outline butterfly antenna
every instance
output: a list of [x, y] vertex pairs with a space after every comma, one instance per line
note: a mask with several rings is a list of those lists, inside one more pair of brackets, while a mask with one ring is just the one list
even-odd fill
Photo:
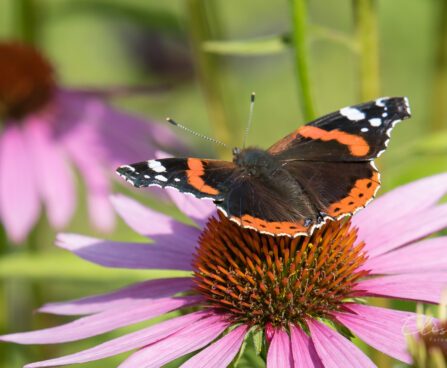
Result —
[[248, 123], [245, 131], [243, 143], [243, 147], [244, 149], [246, 145], [246, 141], [251, 123], [252, 121], [253, 111], [255, 99], [255, 94], [256, 93], [252, 92], [251, 97], [250, 110], [249, 114]]
[[234, 152], [234, 148], [233, 148], [226, 144], [213, 138], [204, 135], [194, 131], [176, 122], [170, 118], [169, 117], [165, 119], [173, 125], [182, 129], [194, 135], [199, 137], [217, 144], [219, 144], [229, 149], [233, 152]]

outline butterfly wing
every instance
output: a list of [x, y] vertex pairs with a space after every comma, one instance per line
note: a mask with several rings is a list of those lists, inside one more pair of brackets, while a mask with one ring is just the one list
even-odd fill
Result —
[[224, 199], [227, 191], [227, 182], [233, 173], [235, 166], [233, 163], [219, 160], [208, 160], [192, 158], [165, 158], [167, 159], [152, 160], [121, 166], [117, 169], [117, 174], [136, 187], [158, 186], [163, 188], [170, 187], [185, 193], [189, 193], [198, 198], [208, 198], [216, 201], [220, 201]]
[[323, 218], [339, 218], [353, 213], [367, 204], [375, 195], [380, 185], [380, 176], [372, 160], [377, 157], [386, 149], [391, 130], [397, 122], [410, 117], [410, 111], [407, 98], [395, 97], [391, 98], [382, 98], [343, 109], [320, 118], [298, 129], [269, 148], [269, 152], [282, 162], [282, 166], [296, 181], [317, 209]]
[[302, 188], [286, 170], [280, 169], [271, 176], [256, 176], [242, 175], [234, 178], [233, 184], [224, 200], [216, 205], [229, 219], [244, 227], [255, 229], [263, 234], [297, 236], [311, 233], [312, 228], [323, 220], [315, 206]]
[[289, 172], [299, 184], [315, 206], [322, 217], [328, 217], [332, 219], [338, 218], [355, 213], [359, 209], [365, 207], [368, 202], [372, 200], [380, 186], [380, 179], [379, 174], [372, 161], [368, 162], [332, 162], [298, 161], [287, 161], [283, 168]]
[[301, 127], [269, 148], [267, 152], [276, 156], [281, 160], [341, 161], [366, 161], [376, 158], [386, 149], [390, 136], [390, 132], [397, 122], [410, 117], [410, 111], [407, 98], [403, 97], [385, 97], [354, 106], [344, 108], [315, 120]]

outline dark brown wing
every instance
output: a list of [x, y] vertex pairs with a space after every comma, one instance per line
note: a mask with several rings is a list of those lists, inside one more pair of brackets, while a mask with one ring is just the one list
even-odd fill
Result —
[[224, 200], [227, 190], [227, 181], [231, 178], [235, 168], [234, 164], [230, 162], [217, 160], [208, 160], [193, 158], [165, 158], [167, 159], [151, 160], [122, 166], [117, 169], [117, 174], [136, 187], [158, 186], [163, 188], [168, 187], [176, 189], [182, 192], [191, 194], [199, 198], [207, 198], [219, 201]]
[[322, 220], [317, 209], [303, 190], [287, 171], [280, 169], [270, 177], [260, 176], [245, 176], [235, 177], [232, 186], [225, 199], [220, 203], [216, 203], [218, 208], [229, 218], [244, 227], [251, 228], [263, 233], [274, 235], [283, 235], [294, 236], [310, 234], [313, 228]]
[[332, 218], [339, 218], [353, 213], [357, 210], [365, 206], [375, 195], [380, 185], [380, 181], [379, 174], [372, 161], [364, 162], [330, 162], [308, 161], [289, 161], [284, 164], [283, 168], [296, 180], [321, 214], [323, 216], [328, 216]]
[[350, 107], [344, 108], [315, 120], [298, 129], [269, 148], [267, 152], [271, 153], [281, 160], [343, 161], [366, 161], [376, 158], [386, 149], [390, 136], [390, 132], [396, 123], [411, 116], [407, 98], [395, 97], [392, 98], [382, 98]]

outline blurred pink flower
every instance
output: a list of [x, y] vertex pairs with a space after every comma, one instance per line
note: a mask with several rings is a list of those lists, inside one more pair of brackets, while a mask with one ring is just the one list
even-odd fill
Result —
[[92, 223], [99, 229], [105, 231], [114, 227], [114, 216], [109, 199], [110, 190], [109, 173], [113, 173], [116, 166], [153, 156], [158, 146], [171, 146], [177, 142], [169, 129], [117, 111], [94, 95], [61, 88], [55, 84], [53, 68], [34, 48], [16, 43], [0, 43], [0, 218], [10, 239], [15, 242], [23, 241], [39, 217], [42, 201], [45, 205], [50, 224], [57, 229], [63, 228], [70, 220], [76, 206], [76, 188], [73, 167], [77, 169], [86, 187], [89, 214]]
[[[374, 367], [374, 363], [353, 343], [328, 325], [343, 326], [376, 349], [408, 364], [412, 360], [406, 350], [405, 332], [417, 331], [415, 313], [364, 305], [359, 298], [380, 297], [434, 303], [440, 303], [441, 292], [447, 283], [446, 236], [419, 240], [447, 227], [447, 203], [437, 204], [447, 191], [447, 174], [441, 174], [405, 185], [382, 196], [354, 216], [350, 222], [330, 222], [310, 237], [271, 237], [242, 229], [224, 218], [208, 218], [215, 213], [215, 205], [168, 190], [171, 197], [178, 207], [198, 225], [189, 226], [143, 206], [137, 202], [121, 195], [114, 196], [112, 202], [116, 210], [128, 225], [139, 234], [153, 239], [154, 243], [115, 242], [72, 234], [59, 234], [57, 245], [88, 261], [107, 267], [194, 271], [194, 277], [149, 280], [109, 293], [71, 301], [44, 305], [39, 312], [63, 315], [88, 315], [67, 324], [47, 329], [1, 336], [0, 340], [24, 344], [50, 344], [79, 340], [191, 306], [200, 309], [109, 341], [83, 351], [62, 357], [26, 365], [27, 368], [56, 366], [92, 361], [136, 349], [119, 367], [158, 367], [193, 351], [203, 349], [181, 367], [225, 367], [234, 359], [249, 331], [265, 331], [269, 347], [266, 356], [267, 367]], [[188, 295], [174, 296], [184, 291]]]

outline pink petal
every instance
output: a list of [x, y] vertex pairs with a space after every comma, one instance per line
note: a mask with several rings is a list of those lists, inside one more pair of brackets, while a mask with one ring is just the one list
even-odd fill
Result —
[[372, 275], [379, 274], [390, 274], [415, 273], [447, 271], [447, 254], [446, 250], [447, 242], [447, 237], [444, 237], [430, 238], [392, 251], [369, 259], [361, 266], [361, 269], [370, 270]]
[[57, 235], [56, 245], [60, 247], [68, 250], [83, 259], [104, 266], [109, 267], [143, 269], [166, 269], [192, 271], [191, 265], [192, 255], [156, 244], [140, 243], [130, 243], [107, 241], [75, 234], [62, 234]]
[[79, 299], [67, 302], [49, 303], [38, 309], [39, 312], [63, 315], [79, 315], [97, 313], [110, 309], [124, 306], [136, 300], [155, 299], [171, 296], [191, 289], [193, 285], [192, 278], [175, 278], [151, 280], [146, 281], [128, 286], [119, 290], [113, 292]]
[[82, 116], [78, 116], [78, 121], [74, 122], [72, 127], [65, 133], [64, 140], [64, 144], [68, 151], [71, 158], [77, 166], [86, 185], [89, 216], [96, 227], [103, 231], [110, 231], [114, 226], [114, 214], [109, 200], [110, 190], [108, 175], [106, 173], [106, 166], [104, 148], [100, 139], [98, 131], [94, 124], [95, 116], [101, 112], [96, 111], [98, 106], [93, 104], [90, 106], [83, 106], [84, 110]]
[[241, 325], [230, 332], [226, 335], [197, 354], [180, 366], [180, 368], [225, 368], [230, 364], [238, 352], [243, 341], [248, 328], [246, 325]]
[[275, 330], [268, 350], [267, 359], [267, 368], [293, 368], [294, 365], [292, 356], [290, 339], [286, 331], [282, 329]]
[[353, 223], [360, 228], [359, 234], [361, 239], [372, 236], [375, 232], [379, 231], [387, 224], [392, 223], [401, 218], [413, 217], [415, 213], [420, 212], [436, 204], [447, 192], [447, 174], [441, 174], [425, 178], [399, 187], [387, 193], [376, 199], [365, 208], [357, 213], [352, 219]]
[[216, 207], [213, 202], [213, 201], [205, 199], [199, 199], [187, 194], [181, 193], [174, 189], [168, 188], [167, 191], [169, 195], [172, 200], [181, 211], [195, 222], [200, 228], [204, 228], [210, 217], [216, 214]]
[[[100, 180], [104, 182], [101, 184], [97, 183], [93, 184], [91, 180], [87, 185], [88, 194], [87, 198], [88, 204], [88, 209], [91, 220], [98, 229], [104, 232], [108, 232], [112, 231], [115, 225], [115, 215], [109, 199], [109, 185], [104, 176]], [[97, 179], [99, 179], [100, 175], [98, 170], [98, 175]], [[97, 189], [103, 186], [103, 189]]]
[[141, 161], [154, 157], [155, 148], [151, 143], [151, 136], [155, 133], [150, 131], [154, 124], [149, 123], [130, 115], [122, 113], [103, 104], [103, 116], [101, 116], [98, 126], [107, 155], [109, 158], [112, 168], [116, 168], [120, 165]]
[[160, 367], [169, 362], [188, 353], [199, 349], [211, 342], [225, 330], [228, 326], [228, 322], [224, 322], [221, 316], [213, 316], [198, 321], [161, 341], [140, 350], [132, 355], [121, 364], [119, 368], [132, 368], [136, 367], [141, 368]]
[[374, 348], [408, 364], [412, 362], [411, 358], [407, 351], [407, 342], [404, 333], [404, 327], [411, 321], [416, 322], [416, 314], [414, 313], [356, 304], [349, 304], [346, 306], [356, 314], [335, 312], [333, 314], [339, 322], [348, 328], [361, 339]]
[[121, 216], [128, 226], [138, 233], [154, 240], [158, 243], [166, 247], [173, 249], [192, 253], [197, 243], [200, 232], [197, 228], [183, 224], [166, 215], [160, 213], [146, 207], [138, 202], [123, 195], [114, 195], [111, 199], [116, 211]]
[[151, 121], [147, 121], [135, 116], [120, 112], [105, 105], [104, 114], [100, 126], [104, 143], [107, 148], [107, 154], [115, 167], [124, 164], [146, 160], [155, 157], [155, 152], [158, 147], [169, 147], [174, 148], [177, 152], [185, 150], [185, 146], [177, 137], [173, 130], [165, 122], [161, 123], [155, 123]]
[[355, 345], [337, 332], [323, 324], [310, 318], [307, 322], [315, 348], [325, 368], [363, 368], [376, 367], [376, 365]]
[[423, 211], [417, 212], [408, 217], [402, 217], [383, 226], [367, 236], [359, 235], [359, 239], [365, 241], [365, 249], [370, 257], [374, 257], [401, 246], [423, 238], [447, 227], [447, 204], [429, 208]]
[[310, 368], [324, 368], [312, 342], [309, 336], [298, 326], [290, 325], [291, 343], [292, 350], [295, 367]]
[[0, 341], [7, 341], [22, 344], [46, 344], [59, 343], [78, 340], [97, 335], [125, 326], [153, 318], [177, 309], [186, 308], [184, 307], [195, 305], [202, 300], [200, 297], [185, 296], [180, 298], [165, 298], [153, 300], [149, 300], [135, 301], [125, 306], [112, 309], [93, 315], [81, 318], [66, 324], [50, 328], [22, 333], [18, 333], [0, 336]]
[[76, 353], [61, 357], [44, 361], [28, 364], [23, 368], [29, 368], [46, 367], [81, 363], [98, 360], [125, 352], [151, 344], [163, 339], [172, 334], [204, 317], [203, 312], [196, 312], [168, 320], [132, 333], [119, 337], [96, 346]]
[[[436, 221], [436, 214], [429, 211], [442, 197], [447, 191], [447, 174], [441, 174], [417, 181], [398, 188], [373, 201], [370, 205], [355, 215], [352, 219], [353, 225], [359, 227], [359, 239], [365, 240], [367, 248], [371, 255], [376, 255], [408, 242], [421, 238], [427, 234], [418, 235], [421, 220], [427, 230], [432, 219], [427, 220], [427, 215], [431, 213], [431, 217], [439, 224], [433, 224], [432, 230], [428, 231], [429, 234], [439, 229], [441, 221]], [[393, 242], [387, 243], [387, 236], [393, 237], [403, 235], [402, 241], [397, 245]], [[408, 228], [413, 229], [410, 234], [405, 234]]]
[[40, 208], [40, 204], [38, 196], [36, 179], [31, 169], [32, 163], [32, 157], [21, 131], [17, 125], [10, 124], [3, 127], [0, 137], [0, 212], [3, 224], [7, 232], [9, 238], [16, 243], [23, 241], [39, 217]]
[[371, 296], [384, 297], [433, 303], [440, 303], [442, 290], [447, 286], [447, 273], [421, 273], [419, 274], [409, 274], [380, 277], [364, 280], [357, 283], [353, 289], [357, 296]]
[[27, 145], [30, 147], [32, 163], [40, 193], [46, 205], [50, 223], [57, 228], [62, 228], [68, 223], [75, 209], [75, 198], [76, 196], [73, 176], [64, 156], [64, 154], [53, 134], [47, 121], [41, 121], [35, 118], [25, 126], [25, 132], [27, 140]]

